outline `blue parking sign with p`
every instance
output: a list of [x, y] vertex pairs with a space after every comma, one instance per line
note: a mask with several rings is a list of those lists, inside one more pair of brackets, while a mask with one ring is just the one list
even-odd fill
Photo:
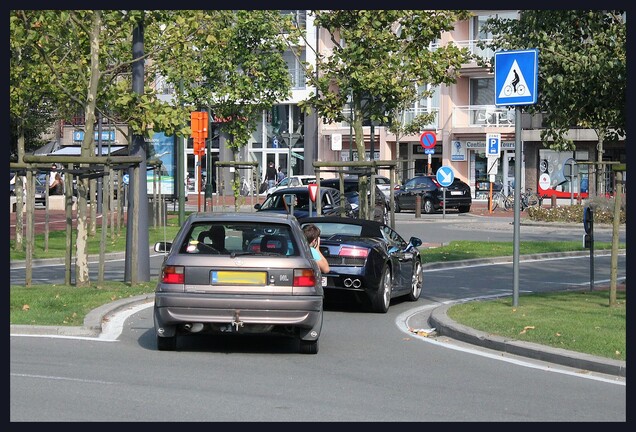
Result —
[[500, 152], [500, 134], [487, 134], [487, 155], [492, 156], [499, 156]]

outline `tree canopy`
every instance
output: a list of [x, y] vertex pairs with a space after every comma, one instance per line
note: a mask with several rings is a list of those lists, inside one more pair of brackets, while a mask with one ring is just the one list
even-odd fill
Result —
[[573, 126], [595, 129], [600, 137], [612, 140], [625, 136], [626, 120], [626, 93], [627, 75], [626, 52], [626, 27], [624, 10], [552, 10], [522, 10], [518, 19], [491, 18], [482, 28], [494, 35], [488, 46], [494, 50], [538, 49], [539, 55], [538, 67], [539, 71], [537, 104], [526, 106], [526, 111], [532, 113], [542, 112], [545, 128], [542, 132], [542, 140], [554, 150], [572, 150], [573, 144], [565, 135]]
[[[11, 55], [10, 105], [12, 122], [23, 122], [27, 113], [50, 109], [54, 118], [64, 120], [83, 114], [85, 131], [81, 156], [94, 155], [94, 125], [98, 112], [113, 125], [127, 134], [129, 144], [133, 135], [150, 138], [155, 131], [185, 137], [190, 135], [189, 119], [191, 111], [209, 107], [215, 116], [226, 119], [223, 126], [232, 137], [231, 146], [234, 150], [247, 143], [261, 110], [288, 96], [290, 89], [290, 80], [283, 55], [285, 34], [280, 32], [291, 23], [276, 11], [158, 10], [143, 11], [119, 10], [12, 10], [10, 15]], [[78, 182], [77, 278], [80, 285], [89, 282], [85, 247], [87, 182]], [[156, 85], [161, 82], [169, 83], [176, 91], [176, 97], [169, 102], [159, 96]], [[133, 31], [138, 31], [143, 37], [142, 57], [133, 58]], [[143, 78], [134, 81], [134, 62], [143, 62]], [[145, 83], [141, 91], [132, 88], [135, 82]]]
[[[420, 97], [425, 98], [431, 95], [426, 92], [418, 95], [417, 88], [423, 86], [455, 83], [462, 65], [471, 59], [468, 50], [451, 43], [444, 45], [438, 45], [442, 33], [453, 30], [456, 23], [470, 16], [468, 11], [456, 10], [318, 10], [312, 12], [315, 16], [315, 25], [327, 30], [331, 44], [324, 53], [317, 53], [315, 69], [307, 63], [307, 76], [317, 91], [299, 104], [305, 110], [314, 109], [326, 123], [346, 121], [352, 124], [355, 132], [358, 160], [367, 160], [362, 126], [364, 122], [389, 125], [400, 112]], [[361, 196], [366, 196], [366, 178], [362, 176], [360, 188]], [[368, 215], [366, 200], [361, 200], [361, 215]]]

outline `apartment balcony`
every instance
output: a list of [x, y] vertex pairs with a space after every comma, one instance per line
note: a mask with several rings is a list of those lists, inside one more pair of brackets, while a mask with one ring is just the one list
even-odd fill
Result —
[[[490, 59], [494, 56], [494, 52], [492, 49], [488, 48], [483, 49], [478, 46], [478, 42], [490, 42], [490, 39], [474, 39], [470, 40], [454, 40], [453, 43], [460, 48], [467, 48], [470, 53], [479, 57], [483, 59]], [[437, 43], [436, 43], [430, 45], [430, 50], [434, 51], [442, 45]]]
[[[474, 39], [470, 40], [457, 40], [452, 42], [460, 48], [467, 48], [470, 53], [471, 54], [484, 60], [490, 61], [494, 56], [494, 51], [489, 48], [481, 48], [478, 46], [478, 42], [486, 42], [491, 41], [488, 39]], [[478, 65], [476, 61], [473, 61], [466, 64], [462, 65], [461, 72], [463, 76], [476, 76], [483, 75], [487, 68]], [[439, 47], [439, 44], [432, 44], [430, 48], [432, 52]]]
[[472, 105], [468, 106], [457, 106], [452, 109], [452, 125], [453, 129], [464, 128], [514, 128], [515, 124], [515, 111], [511, 109], [497, 107], [494, 105]]
[[[431, 112], [435, 113], [435, 117], [433, 121], [425, 125], [423, 125], [423, 129], [428, 130], [434, 130], [439, 129], [439, 109], [437, 108], [432, 109], [426, 108], [410, 108], [404, 112], [403, 122], [406, 124], [412, 122], [415, 117], [422, 114], [427, 114]], [[351, 116], [351, 109], [346, 109], [341, 111], [345, 117], [350, 118]], [[344, 121], [340, 123], [340, 127], [345, 128], [349, 128], [349, 122]]]

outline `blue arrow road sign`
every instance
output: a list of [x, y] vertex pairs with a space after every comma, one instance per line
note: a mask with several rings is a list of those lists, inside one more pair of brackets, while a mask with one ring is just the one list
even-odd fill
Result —
[[454, 179], [454, 173], [451, 167], [447, 166], [441, 166], [436, 173], [436, 179], [439, 184], [443, 187], [448, 187], [453, 183]]
[[538, 73], [538, 49], [530, 49], [528, 50], [516, 50], [496, 52], [494, 58], [495, 88], [495, 105], [501, 106], [522, 105], [526, 105], [535, 104], [537, 99]]

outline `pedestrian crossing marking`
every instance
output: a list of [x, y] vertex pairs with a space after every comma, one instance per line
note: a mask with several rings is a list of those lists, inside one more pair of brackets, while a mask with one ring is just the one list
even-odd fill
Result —
[[531, 96], [528, 86], [516, 59], [515, 59], [508, 73], [505, 81], [498, 97], [501, 98], [526, 97]]

